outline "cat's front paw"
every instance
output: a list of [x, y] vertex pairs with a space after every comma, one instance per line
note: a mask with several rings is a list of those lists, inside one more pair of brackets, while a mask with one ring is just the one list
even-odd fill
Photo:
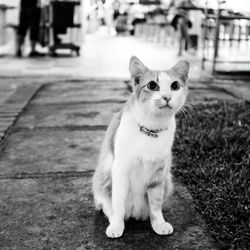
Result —
[[152, 225], [153, 230], [158, 234], [161, 235], [169, 235], [173, 233], [173, 228], [171, 224], [167, 222], [164, 222], [158, 225]]
[[122, 224], [114, 225], [111, 224], [107, 227], [106, 234], [109, 238], [117, 238], [122, 236], [124, 229], [124, 223], [120, 223]]

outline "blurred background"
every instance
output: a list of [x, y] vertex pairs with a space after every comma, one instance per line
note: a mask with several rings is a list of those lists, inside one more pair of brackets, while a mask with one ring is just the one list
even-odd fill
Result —
[[[43, 0], [0, 0], [0, 73], [17, 74], [24, 73], [69, 74], [85, 76], [128, 77], [128, 62], [131, 55], [135, 55], [142, 59], [149, 67], [160, 69], [168, 68], [182, 57], [192, 62], [191, 75], [198, 77], [213, 73], [228, 72], [242, 75], [250, 70], [250, 0], [229, 0], [225, 1], [217, 0], [104, 0], [86, 0], [82, 1], [70, 0], [61, 1]], [[36, 5], [37, 12], [31, 8], [31, 4]]]

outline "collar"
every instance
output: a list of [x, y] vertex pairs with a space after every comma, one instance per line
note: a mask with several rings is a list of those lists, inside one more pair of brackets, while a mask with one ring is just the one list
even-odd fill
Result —
[[168, 128], [164, 129], [150, 130], [145, 127], [138, 124], [139, 125], [139, 129], [140, 131], [148, 136], [150, 136], [156, 138], [157, 138], [159, 133], [165, 130], [168, 130], [166, 129]]

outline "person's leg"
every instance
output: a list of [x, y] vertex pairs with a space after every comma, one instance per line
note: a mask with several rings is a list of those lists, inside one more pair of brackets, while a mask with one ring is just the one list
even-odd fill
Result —
[[181, 56], [182, 54], [183, 48], [185, 47], [185, 43], [187, 43], [187, 47], [191, 46], [191, 41], [189, 36], [188, 27], [188, 23], [185, 17], [179, 17], [178, 21], [178, 25], [179, 41], [179, 48], [178, 55]]
[[178, 44], [179, 46], [178, 51], [178, 55], [181, 56], [182, 54], [183, 48], [183, 44], [185, 40], [183, 30], [183, 17], [179, 17], [177, 23], [178, 40]]
[[22, 57], [22, 52], [24, 41], [24, 36], [22, 36], [17, 34], [16, 41], [16, 56], [18, 57]]
[[30, 41], [31, 47], [31, 53], [33, 53], [37, 50], [35, 49], [36, 47], [37, 42], [33, 40]]
[[190, 21], [185, 18], [184, 17], [184, 22], [182, 27], [183, 29], [183, 36], [185, 39], [185, 44], [186, 44], [185, 48], [186, 50], [193, 47], [191, 39], [189, 35], [189, 28], [190, 28], [192, 24], [190, 24]]
[[28, 14], [26, 8], [22, 7], [21, 7], [19, 19], [19, 23], [17, 31], [16, 44], [16, 56], [18, 57], [22, 57], [22, 49], [24, 42], [28, 27]]
[[41, 54], [36, 51], [36, 45], [39, 40], [40, 22], [41, 13], [41, 9], [36, 7], [32, 8], [30, 8], [30, 37], [31, 49], [30, 56], [40, 56]]
[[54, 27], [53, 30], [53, 34], [54, 44], [58, 44], [61, 43], [61, 39], [58, 37], [59, 33], [59, 29], [56, 27]]

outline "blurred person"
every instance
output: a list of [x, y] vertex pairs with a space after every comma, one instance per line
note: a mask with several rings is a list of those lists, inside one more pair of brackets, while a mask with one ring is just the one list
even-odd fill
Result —
[[113, 21], [114, 13], [113, 4], [113, 0], [105, 0], [104, 7], [104, 17], [105, 23], [108, 29], [108, 33], [112, 35], [114, 35], [116, 33], [114, 29], [114, 19]]
[[117, 34], [127, 32], [128, 30], [128, 14], [129, 13], [125, 12], [121, 14], [118, 14], [120, 15], [116, 18], [115, 25], [115, 29]]
[[104, 2], [106, 1], [102, 0], [98, 0], [97, 3], [97, 9], [98, 7], [97, 12], [97, 14], [100, 25], [103, 25], [101, 26], [105, 25], [104, 12]]
[[117, 18], [120, 14], [120, 12], [121, 4], [119, 0], [114, 0], [112, 4], [113, 10], [113, 20], [116, 20]]
[[21, 0], [20, 4], [20, 8], [19, 25], [17, 31], [17, 41], [16, 56], [18, 57], [22, 57], [22, 51], [25, 38], [28, 30], [29, 30], [31, 49], [29, 56], [32, 57], [42, 56], [43, 54], [39, 53], [36, 49], [36, 45], [39, 39], [39, 33], [41, 13], [41, 6], [48, 0]]
[[137, 24], [141, 23], [145, 23], [146, 21], [145, 13], [143, 11], [143, 7], [139, 4], [134, 3], [130, 3], [130, 6], [128, 10], [128, 19], [129, 31], [131, 35], [135, 35], [135, 29]]
[[189, 16], [189, 12], [186, 8], [192, 7], [196, 7], [195, 0], [171, 0], [169, 6], [169, 16], [172, 27], [173, 26], [174, 30], [178, 32], [179, 40], [179, 48], [178, 55], [182, 56], [183, 47], [184, 43], [186, 48], [191, 47], [192, 47], [191, 38], [190, 40], [188, 29], [192, 27], [192, 23]]

